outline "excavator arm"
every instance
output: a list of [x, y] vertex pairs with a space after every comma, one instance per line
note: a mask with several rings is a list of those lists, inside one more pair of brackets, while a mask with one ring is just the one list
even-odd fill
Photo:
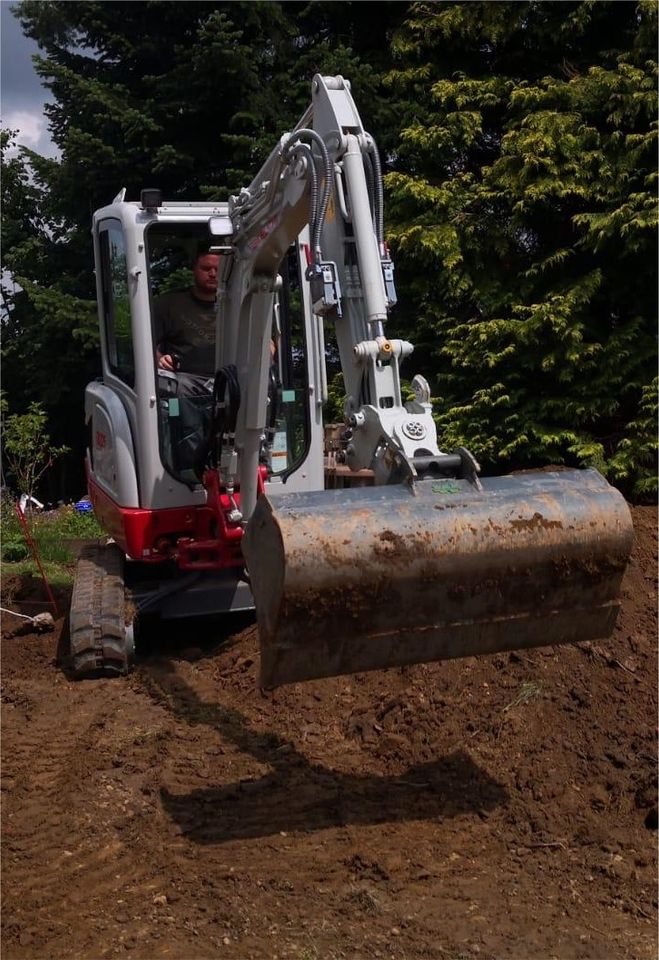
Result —
[[[413, 379], [414, 401], [402, 402], [400, 364], [414, 350], [409, 342], [387, 336], [388, 313], [396, 301], [393, 265], [384, 241], [381, 168], [375, 143], [363, 127], [347, 80], [317, 75], [312, 82], [312, 103], [293, 131], [283, 136], [251, 184], [229, 202], [229, 220], [210, 225], [221, 248], [223, 236], [232, 237], [219, 285], [218, 369], [235, 373], [237, 405], [234, 436], [223, 448], [219, 467], [222, 484], [229, 490], [239, 486], [244, 537], [242, 542], [260, 626], [262, 686], [383, 667], [606, 636], [614, 625], [621, 579], [631, 547], [631, 518], [623, 498], [595, 471], [551, 471], [479, 480], [479, 465], [465, 449], [444, 453], [438, 447], [428, 385], [420, 376]], [[281, 262], [304, 227], [309, 228], [306, 279], [310, 286], [315, 323], [333, 323], [346, 387], [345, 418], [351, 434], [345, 457], [351, 469], [372, 468], [374, 488], [259, 497], [259, 458], [267, 423], [271, 325]]]
[[[310, 233], [306, 279], [309, 284], [317, 324], [333, 323], [347, 392], [346, 419], [353, 435], [346, 452], [347, 464], [354, 470], [373, 468], [376, 484], [396, 482], [429, 471], [439, 474], [457, 467], [475, 476], [475, 464], [464, 453], [446, 457], [438, 449], [428, 387], [421, 376], [414, 379], [415, 401], [404, 405], [401, 396], [400, 363], [414, 350], [410, 342], [386, 337], [387, 315], [396, 301], [393, 264], [383, 238], [383, 201], [380, 162], [373, 138], [364, 131], [347, 82], [341, 77], [315, 76], [312, 85], [312, 105], [292, 132], [284, 135], [249, 187], [230, 200], [233, 256], [226, 261], [229, 275], [220, 288], [220, 365], [235, 364], [242, 390], [235, 445], [240, 455], [240, 482], [244, 516], [250, 517], [256, 500], [255, 480], [266, 415], [271, 317], [283, 257], [306, 225]], [[216, 226], [220, 233], [227, 227], [220, 223]]]

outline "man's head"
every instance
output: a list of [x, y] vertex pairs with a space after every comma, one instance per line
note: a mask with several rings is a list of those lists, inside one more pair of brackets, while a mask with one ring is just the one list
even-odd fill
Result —
[[199, 299], [206, 300], [215, 300], [217, 288], [219, 262], [220, 258], [218, 254], [206, 252], [202, 252], [197, 255], [193, 267], [193, 292]]

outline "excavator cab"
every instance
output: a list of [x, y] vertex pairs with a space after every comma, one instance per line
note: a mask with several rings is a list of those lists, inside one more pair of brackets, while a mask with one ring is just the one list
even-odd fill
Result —
[[[214, 412], [226, 398], [217, 396], [216, 375], [221, 368], [222, 331], [215, 337], [215, 304], [211, 304], [212, 341], [208, 342], [208, 330], [191, 328], [185, 333], [193, 350], [203, 344], [208, 364], [200, 368], [165, 370], [156, 362], [159, 347], [175, 355], [177, 346], [164, 344], [158, 305], [170, 295], [186, 294], [192, 282], [192, 265], [199, 250], [214, 248], [219, 262], [219, 297], [225, 296], [234, 263], [229, 235], [212, 238], [208, 221], [219, 218], [227, 228], [226, 205], [168, 203], [159, 198], [157, 207], [141, 201], [126, 202], [122, 191], [111, 205], [95, 213], [93, 231], [95, 244], [103, 377], [87, 386], [86, 419], [89, 426], [88, 473], [101, 521], [131, 559], [144, 560], [153, 544], [134, 545], [126, 526], [125, 508], [161, 511], [189, 505], [202, 507], [208, 499], [203, 486], [204, 463], [199, 461], [200, 449], [209, 436]], [[265, 330], [267, 365], [263, 405], [266, 416], [258, 454], [268, 486], [296, 491], [322, 488], [322, 402], [317, 386], [318, 353], [317, 330], [303, 285], [301, 243], [292, 243], [282, 260]]]

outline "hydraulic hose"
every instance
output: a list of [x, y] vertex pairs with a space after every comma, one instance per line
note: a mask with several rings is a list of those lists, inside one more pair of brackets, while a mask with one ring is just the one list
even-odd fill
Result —
[[209, 464], [215, 468], [219, 464], [223, 439], [225, 435], [235, 434], [236, 425], [240, 401], [240, 389], [236, 366], [228, 365], [217, 371], [214, 379], [212, 414], [208, 432], [196, 451], [194, 459], [194, 471], [200, 480], [203, 476], [204, 471]]
[[310, 211], [309, 222], [311, 226], [312, 236], [313, 236], [319, 213], [319, 197], [318, 174], [316, 168], [315, 158], [312, 150], [310, 146], [302, 141], [297, 140], [286, 149], [284, 154], [286, 158], [300, 154], [304, 154], [307, 158], [310, 177]]
[[333, 166], [325, 142], [317, 132], [312, 129], [305, 128], [295, 131], [295, 136], [312, 140], [319, 147], [324, 169], [324, 183], [317, 212], [317, 216], [313, 225], [312, 238], [312, 245], [316, 262], [320, 262], [321, 258], [320, 245], [320, 238], [333, 183]]
[[[240, 389], [236, 366], [228, 365], [216, 372], [213, 391], [213, 405], [215, 422], [219, 431], [221, 427], [221, 433], [235, 433], [238, 411], [240, 404]], [[224, 399], [228, 395], [228, 402]]]
[[384, 241], [384, 211], [382, 169], [378, 150], [374, 140], [369, 134], [369, 155], [373, 164], [373, 168], [375, 191], [375, 226], [378, 243], [380, 246]]
[[275, 365], [271, 364], [268, 377], [268, 396], [270, 401], [268, 415], [268, 422], [267, 426], [269, 430], [274, 430], [279, 411], [278, 395], [280, 384], [279, 384]]
[[374, 171], [372, 159], [369, 154], [365, 154], [363, 158], [365, 175], [370, 209], [374, 232], [377, 233], [376, 226], [375, 194], [374, 183]]

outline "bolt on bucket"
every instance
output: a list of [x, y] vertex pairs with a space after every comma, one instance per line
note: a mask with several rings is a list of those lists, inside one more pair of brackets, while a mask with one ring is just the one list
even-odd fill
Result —
[[410, 485], [384, 486], [260, 498], [243, 540], [259, 626], [262, 687], [271, 687], [302, 680], [528, 647], [603, 638], [612, 632], [619, 604], [620, 584], [631, 549], [634, 531], [625, 499], [595, 470], [567, 470], [555, 472], [533, 472], [483, 479], [480, 492], [467, 480], [427, 479]]

